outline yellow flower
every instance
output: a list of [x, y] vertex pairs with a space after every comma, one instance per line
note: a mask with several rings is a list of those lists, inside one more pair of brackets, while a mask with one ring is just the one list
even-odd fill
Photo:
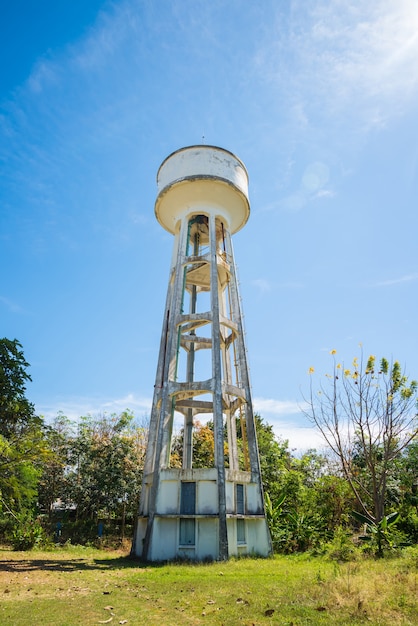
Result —
[[308, 371], [309, 374], [313, 374], [315, 370], [314, 371], [314, 367], [310, 367]]
[[330, 351], [331, 356], [332, 355], [334, 355], [338, 352], [334, 349]]
[[351, 371], [349, 369], [345, 369], [344, 371], [344, 375], [347, 377], [351, 375]]
[[341, 369], [341, 365], [339, 362], [336, 366], [337, 369]]

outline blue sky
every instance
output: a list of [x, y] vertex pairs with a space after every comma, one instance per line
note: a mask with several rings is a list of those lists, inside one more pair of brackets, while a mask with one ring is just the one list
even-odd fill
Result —
[[132, 409], [140, 418], [150, 411], [173, 238], [154, 220], [155, 174], [164, 157], [180, 147], [203, 142], [228, 148], [246, 163], [250, 178], [251, 218], [234, 238], [244, 311], [255, 409], [295, 448], [319, 444], [300, 411], [311, 365], [319, 376], [331, 366], [330, 349], [337, 349], [340, 360], [350, 364], [362, 344], [365, 352], [400, 360], [412, 378], [418, 377], [417, 306], [418, 265], [416, 237], [418, 223], [418, 6], [415, 0], [281, 0], [187, 0], [65, 1], [23, 0], [2, 5], [0, 24], [2, 58], [0, 80], [0, 336], [18, 338], [31, 365], [28, 393], [38, 412], [51, 419], [60, 409], [70, 416]]

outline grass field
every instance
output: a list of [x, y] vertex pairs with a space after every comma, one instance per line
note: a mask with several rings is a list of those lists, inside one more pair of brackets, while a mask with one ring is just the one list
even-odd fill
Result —
[[5, 626], [89, 626], [94, 624], [161, 625], [205, 624], [234, 625], [261, 625], [278, 624], [290, 626], [315, 625], [418, 625], [418, 549], [406, 551], [401, 557], [382, 560], [364, 560], [342, 564], [307, 555], [277, 556], [271, 559], [246, 559], [197, 565], [184, 564], [144, 565], [128, 559], [123, 552], [97, 550], [93, 548], [71, 547], [50, 551], [15, 552], [0, 548], [0, 625]]

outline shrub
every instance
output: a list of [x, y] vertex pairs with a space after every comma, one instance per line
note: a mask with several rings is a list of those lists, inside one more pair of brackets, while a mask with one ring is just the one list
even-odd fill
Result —
[[344, 562], [356, 560], [359, 556], [359, 551], [355, 546], [351, 537], [351, 535], [347, 530], [340, 526], [335, 531], [333, 539], [324, 545], [324, 553], [329, 559]]
[[47, 541], [44, 530], [38, 519], [34, 519], [28, 515], [21, 515], [16, 518], [16, 522], [12, 528], [10, 540], [14, 550], [29, 550]]

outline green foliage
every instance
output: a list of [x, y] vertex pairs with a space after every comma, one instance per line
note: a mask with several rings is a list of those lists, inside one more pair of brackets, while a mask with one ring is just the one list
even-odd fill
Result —
[[352, 516], [365, 527], [367, 534], [365, 535], [360, 535], [360, 539], [371, 543], [372, 550], [375, 550], [377, 556], [382, 557], [384, 546], [391, 548], [393, 547], [393, 540], [391, 532], [392, 527], [396, 525], [400, 517], [398, 512], [394, 512], [388, 515], [386, 515], [377, 523], [371, 518], [356, 511], [352, 511]]
[[274, 499], [266, 491], [266, 509], [274, 550], [278, 552], [290, 553], [313, 549], [317, 549], [321, 542], [328, 540], [337, 524], [346, 516], [342, 498], [334, 497], [339, 490], [343, 493], [343, 481], [337, 477], [327, 475], [328, 468], [327, 459], [314, 450], [310, 450], [299, 459], [289, 456], [286, 465], [282, 467], [276, 486], [280, 495]]
[[268, 492], [265, 492], [265, 507], [266, 517], [269, 528], [274, 551], [277, 552], [280, 550], [282, 542], [282, 529], [281, 525], [282, 521], [282, 506], [287, 495], [283, 494], [273, 503]]
[[399, 484], [400, 496], [400, 502], [401, 506], [412, 507], [418, 512], [418, 441], [416, 440], [408, 445], [399, 461], [397, 468], [397, 476]]
[[26, 397], [26, 383], [32, 379], [26, 371], [29, 366], [23, 355], [22, 346], [17, 340], [10, 340], [4, 337], [0, 342], [0, 492], [1, 496], [11, 510], [17, 512], [24, 509], [30, 509], [36, 497], [38, 479], [42, 464], [48, 453], [45, 443], [43, 420], [34, 414], [34, 407]]
[[34, 407], [27, 399], [25, 395], [26, 387], [26, 383], [32, 380], [26, 370], [29, 366], [24, 357], [22, 347], [17, 339], [11, 340], [3, 337], [0, 342], [0, 434], [7, 440], [14, 436], [19, 435], [21, 431], [26, 429], [27, 423], [33, 418], [34, 412]]
[[[193, 467], [197, 469], [206, 468], [214, 467], [214, 439], [213, 422], [209, 421], [206, 425], [196, 420], [193, 429]], [[182, 427], [179, 433], [173, 437], [172, 444], [170, 462], [170, 467], [182, 467], [184, 430]]]
[[63, 539], [69, 541], [73, 544], [86, 545], [93, 545], [97, 543], [98, 531], [98, 527], [97, 520], [87, 519], [79, 519], [72, 522], [68, 522], [63, 525]]
[[17, 516], [12, 527], [10, 540], [14, 550], [21, 551], [30, 550], [46, 542], [46, 537], [45, 532], [39, 520], [33, 518], [33, 516], [27, 513], [25, 513]]
[[52, 423], [46, 430], [45, 436], [49, 450], [49, 455], [43, 465], [38, 487], [38, 501], [41, 510], [46, 511], [51, 518], [54, 503], [60, 500], [66, 500], [67, 479], [70, 467], [70, 463], [71, 447], [74, 442], [74, 426], [70, 420], [60, 412]]
[[341, 527], [347, 527], [349, 523], [349, 512], [355, 505], [355, 499], [348, 483], [336, 470], [336, 468], [328, 468], [327, 473], [319, 477], [310, 493], [311, 506], [316, 510], [323, 520], [326, 527], [331, 530]]
[[338, 526], [335, 531], [332, 539], [324, 545], [323, 550], [324, 554], [330, 559], [340, 562], [346, 562], [355, 560], [359, 558], [359, 553], [352, 540], [352, 533], [342, 526]]
[[[274, 503], [280, 500], [283, 494], [282, 476], [287, 470], [291, 462], [291, 454], [288, 447], [288, 441], [277, 438], [273, 430], [273, 426], [265, 422], [260, 415], [255, 414], [255, 420], [262, 479], [265, 492], [269, 494]], [[240, 428], [237, 433], [240, 434]]]
[[137, 506], [141, 485], [143, 463], [145, 451], [145, 434], [133, 426], [133, 415], [127, 411], [119, 415], [103, 416], [95, 418], [89, 416], [81, 418], [77, 429], [77, 433], [69, 442], [68, 464], [65, 473], [63, 501], [76, 504], [77, 519], [96, 519], [100, 517], [109, 518], [116, 515], [124, 515], [127, 508], [129, 515], [133, 516]]
[[45, 439], [49, 449], [49, 454], [42, 466], [42, 472], [38, 479], [39, 506], [41, 511], [48, 514], [48, 524], [50, 535], [54, 533], [56, 523], [60, 521], [64, 530], [60, 539], [84, 542], [93, 541], [97, 538], [98, 520], [105, 520], [112, 532], [118, 532], [121, 539], [125, 536], [125, 530], [133, 521], [138, 507], [148, 430], [135, 424], [132, 413], [126, 411], [118, 415], [83, 416], [78, 422], [73, 422], [60, 413], [46, 430]]
[[295, 511], [286, 513], [285, 520], [287, 531], [287, 535], [286, 542], [283, 547], [285, 552], [303, 552], [315, 548], [327, 534], [322, 518], [315, 512], [302, 513]]
[[214, 463], [214, 439], [213, 424], [204, 425], [197, 423], [193, 433], [193, 466], [197, 468], [213, 467]]

